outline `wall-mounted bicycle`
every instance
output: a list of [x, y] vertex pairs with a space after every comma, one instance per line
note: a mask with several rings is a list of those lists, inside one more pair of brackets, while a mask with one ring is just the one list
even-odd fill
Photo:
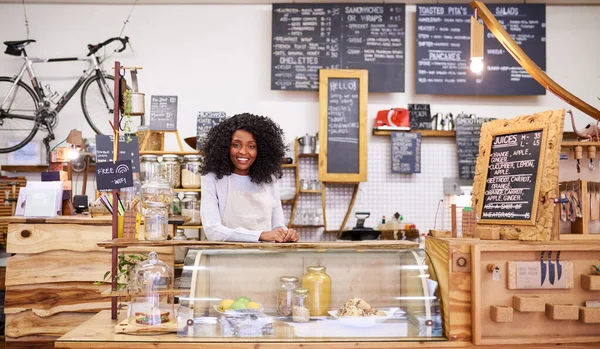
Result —
[[[0, 77], [0, 153], [8, 153], [19, 149], [32, 140], [40, 127], [49, 133], [43, 140], [46, 147], [46, 152], [49, 153], [49, 142], [55, 139], [53, 129], [57, 123], [57, 115], [81, 87], [81, 105], [84, 116], [91, 127], [97, 134], [113, 134], [108, 121], [113, 119], [114, 99], [113, 95], [114, 85], [114, 77], [104, 71], [102, 64], [106, 57], [101, 57], [97, 51], [116, 40], [122, 44], [116, 52], [121, 52], [125, 50], [129, 41], [128, 37], [115, 37], [95, 45], [88, 45], [89, 52], [86, 57], [53, 58], [47, 59], [29, 58], [24, 47], [36, 40], [5, 41], [7, 55], [24, 56], [24, 63], [17, 75], [13, 77]], [[33, 63], [52, 62], [79, 61], [87, 60], [91, 64], [83, 73], [71, 89], [58, 100], [58, 93], [52, 91], [49, 85], [43, 86], [34, 73]], [[26, 71], [29, 75], [31, 86], [22, 81]], [[144, 120], [142, 115], [138, 122], [143, 126]]]

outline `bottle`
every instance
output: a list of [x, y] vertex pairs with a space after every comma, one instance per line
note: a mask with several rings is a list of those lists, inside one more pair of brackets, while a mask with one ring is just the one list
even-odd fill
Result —
[[[175, 248], [174, 246], [174, 259], [175, 263], [183, 263], [186, 255], [189, 249], [189, 247], [180, 246], [176, 246]], [[189, 240], [185, 234], [184, 229], [178, 229], [176, 230], [176, 234], [173, 239], [174, 240], [185, 241]]]
[[307, 271], [302, 280], [302, 288], [307, 289], [311, 300], [310, 313], [311, 316], [328, 316], [328, 312], [330, 308], [331, 288], [331, 279], [326, 273], [326, 267], [322, 266], [307, 266]]
[[146, 240], [153, 240], [158, 241], [167, 239], [168, 219], [168, 215], [167, 204], [163, 203], [154, 202], [150, 202], [147, 204], [148, 208], [145, 213], [144, 236]]
[[279, 278], [278, 301], [277, 311], [280, 316], [292, 316], [292, 302], [293, 294], [294, 290], [298, 288], [298, 277], [293, 277], [285, 276]]
[[293, 294], [292, 303], [292, 318], [294, 322], [301, 322], [299, 323], [309, 322], [311, 313], [310, 311], [311, 305], [311, 298], [308, 290], [304, 288], [299, 288], [294, 290]]

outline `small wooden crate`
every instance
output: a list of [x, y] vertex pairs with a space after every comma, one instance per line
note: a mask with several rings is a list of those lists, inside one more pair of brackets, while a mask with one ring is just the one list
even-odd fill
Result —
[[568, 304], [546, 304], [545, 309], [545, 313], [547, 318], [554, 320], [578, 320], [579, 316], [579, 310], [576, 305]]
[[600, 308], [586, 307], [580, 307], [579, 310], [579, 320], [584, 323], [600, 323]]
[[581, 277], [581, 287], [586, 290], [592, 291], [596, 291], [600, 290], [600, 275], [596, 275], [582, 274]]
[[492, 305], [490, 311], [490, 316], [493, 321], [501, 323], [509, 323], [513, 322], [513, 308], [508, 306], [496, 305]]
[[477, 225], [476, 218], [476, 214], [475, 210], [467, 211], [462, 210], [462, 238], [472, 238], [476, 236], [476, 229]]
[[536, 296], [513, 296], [513, 306], [516, 311], [523, 312], [545, 312], [545, 304], [540, 297]]

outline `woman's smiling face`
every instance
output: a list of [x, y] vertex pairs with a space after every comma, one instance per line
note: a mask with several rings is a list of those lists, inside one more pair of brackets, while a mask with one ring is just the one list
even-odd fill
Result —
[[230, 158], [234, 166], [234, 173], [240, 175], [248, 175], [251, 166], [255, 160], [257, 155], [257, 145], [254, 136], [249, 132], [240, 129], [235, 131], [232, 136], [230, 148]]

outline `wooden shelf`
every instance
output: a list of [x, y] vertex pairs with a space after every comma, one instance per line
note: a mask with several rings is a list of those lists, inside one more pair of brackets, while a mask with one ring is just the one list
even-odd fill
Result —
[[600, 146], [600, 142], [580, 141], [568, 140], [570, 141], [563, 141], [561, 144], [562, 147], [566, 147], [583, 146], [581, 147], [590, 146], [594, 146], [598, 147]]
[[299, 153], [298, 156], [300, 158], [316, 158], [320, 155], [317, 153]]
[[[114, 290], [108, 289], [101, 292], [101, 296], [112, 297], [126, 297], [140, 295], [149, 294], [146, 292], [131, 292], [127, 290]], [[171, 289], [167, 290], [154, 290], [149, 293], [151, 294], [174, 295], [178, 295], [186, 291], [186, 289]]]
[[421, 137], [456, 137], [456, 131], [430, 130], [421, 130], [401, 131], [383, 130], [379, 130], [373, 129], [372, 134], [375, 136], [390, 136], [392, 132], [402, 132], [421, 133]]
[[292, 223], [291, 228], [320, 228], [325, 226], [323, 225], [303, 225], [293, 224]]
[[201, 225], [179, 225], [178, 228], [183, 229], [201, 229], [204, 227]]
[[193, 189], [178, 188], [173, 190], [176, 192], [201, 192], [201, 188]]
[[298, 165], [294, 163], [292, 164], [282, 164], [281, 167], [284, 168], [296, 168], [297, 166]]
[[200, 151], [178, 151], [172, 150], [174, 151], [141, 151], [139, 152], [140, 156], [143, 155], [160, 155], [173, 154], [182, 156], [185, 155], [200, 155]]
[[301, 190], [298, 192], [302, 193], [307, 194], [321, 194], [322, 192], [322, 190]]
[[[376, 250], [397, 249], [410, 249], [418, 247], [419, 243], [401, 240], [384, 240], [345, 242], [307, 242], [285, 243], [269, 243], [265, 242], [257, 243], [228, 242], [212, 241], [180, 240], [151, 241], [145, 240], [136, 240], [114, 239], [103, 242], [99, 242], [97, 245], [104, 248], [110, 248], [115, 247], [120, 248], [132, 246], [168, 246], [172, 247], [177, 246], [193, 246], [204, 249], [235, 249], [233, 250], [246, 249], [283, 250], [295, 250], [299, 249], [320, 250], [325, 250], [330, 249], [334, 250], [345, 249], [372, 249]], [[314, 227], [312, 226], [299, 226], [302, 227]]]

